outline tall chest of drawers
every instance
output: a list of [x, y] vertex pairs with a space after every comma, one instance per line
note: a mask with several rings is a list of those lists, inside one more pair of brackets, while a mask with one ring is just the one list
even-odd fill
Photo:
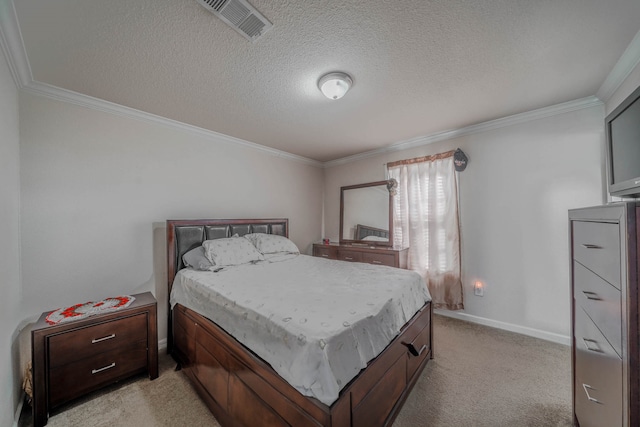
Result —
[[630, 427], [640, 425], [639, 376], [640, 364], [638, 342], [638, 224], [640, 220], [640, 211], [635, 202], [622, 202], [606, 205], [569, 211], [569, 225], [571, 253], [572, 331], [572, 365], [574, 422], [581, 427], [620, 426]]

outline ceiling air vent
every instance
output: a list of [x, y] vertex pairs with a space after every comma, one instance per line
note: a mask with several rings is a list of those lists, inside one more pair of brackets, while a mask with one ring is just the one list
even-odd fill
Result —
[[250, 41], [254, 42], [267, 31], [272, 27], [272, 24], [259, 12], [245, 0], [196, 0], [208, 10], [213, 13]]

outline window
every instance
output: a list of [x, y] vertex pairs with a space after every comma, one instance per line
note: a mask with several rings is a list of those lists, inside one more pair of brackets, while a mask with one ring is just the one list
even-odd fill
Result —
[[437, 155], [401, 161], [388, 164], [389, 177], [398, 180], [398, 192], [394, 199], [394, 246], [409, 247], [408, 267], [418, 272], [425, 279], [436, 308], [457, 309], [464, 309], [460, 269], [460, 237], [458, 213], [457, 178], [454, 167], [453, 151]]

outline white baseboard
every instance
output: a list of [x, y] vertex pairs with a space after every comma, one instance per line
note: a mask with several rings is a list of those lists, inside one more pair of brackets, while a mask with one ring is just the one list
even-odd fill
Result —
[[495, 320], [472, 315], [463, 312], [435, 309], [434, 313], [444, 316], [492, 327], [550, 341], [569, 346], [571, 345], [571, 338], [568, 336], [540, 330], [504, 322]]
[[167, 338], [164, 338], [158, 341], [158, 351], [160, 352], [167, 349]]

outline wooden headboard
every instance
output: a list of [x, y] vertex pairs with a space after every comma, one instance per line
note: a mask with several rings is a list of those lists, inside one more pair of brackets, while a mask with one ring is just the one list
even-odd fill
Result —
[[[200, 245], [206, 240], [231, 237], [237, 234], [241, 236], [252, 233], [263, 233], [280, 235], [288, 237], [288, 219], [210, 219], [188, 220], [167, 220], [167, 237], [168, 295], [170, 296], [174, 279], [178, 271], [184, 267], [182, 256], [190, 250]], [[169, 301], [168, 348], [170, 353], [172, 345], [172, 326], [170, 302]]]
[[180, 269], [184, 268], [182, 257], [186, 252], [200, 245], [206, 240], [231, 237], [236, 234], [240, 236], [252, 233], [259, 233], [276, 234], [288, 237], [288, 219], [203, 219], [199, 220], [167, 220], [168, 286], [168, 290], [170, 295], [175, 276]]
[[357, 224], [356, 227], [355, 240], [361, 240], [368, 236], [374, 236], [389, 239], [389, 231], [384, 229], [372, 227], [360, 224]]

